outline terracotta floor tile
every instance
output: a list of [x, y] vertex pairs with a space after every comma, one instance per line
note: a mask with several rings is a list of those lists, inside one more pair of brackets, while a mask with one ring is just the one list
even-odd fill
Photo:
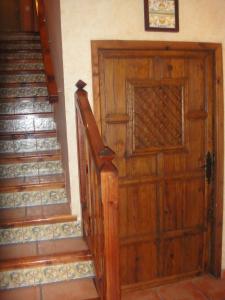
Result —
[[176, 284], [164, 286], [157, 289], [157, 292], [160, 298], [160, 299], [167, 300], [210, 300], [204, 296], [192, 283], [193, 282], [185, 281], [187, 282], [183, 282]]
[[97, 299], [97, 293], [92, 280], [88, 279], [86, 280], [76, 280], [72, 281], [46, 285], [42, 286], [42, 300], [64, 300], [62, 299], [71, 300], [80, 300]]
[[225, 300], [225, 280], [218, 280], [210, 276], [203, 276], [203, 277], [193, 280], [193, 284], [204, 294], [211, 300]]
[[5, 291], [0, 291], [0, 299], [3, 300], [41, 300], [40, 295], [40, 291], [39, 287], [32, 287], [30, 288], [24, 288], [16, 289]]
[[126, 293], [122, 295], [122, 300], [161, 300], [157, 294], [153, 291], [149, 290], [144, 290], [142, 291], [132, 292]]

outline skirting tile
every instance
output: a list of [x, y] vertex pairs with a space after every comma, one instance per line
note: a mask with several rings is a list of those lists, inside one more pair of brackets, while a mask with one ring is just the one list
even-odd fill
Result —
[[30, 207], [44, 205], [51, 205], [58, 204], [67, 203], [67, 199], [65, 191], [65, 189], [52, 189], [50, 190], [43, 190], [28, 192], [20, 192], [4, 193], [0, 193], [0, 209], [18, 208], [23, 207]]
[[3, 290], [24, 287], [40, 285], [59, 282], [64, 281], [74, 280], [84, 278], [90, 278], [94, 277], [94, 269], [92, 261], [82, 261], [80, 262], [76, 262], [63, 264], [59, 264], [48, 266], [34, 268], [18, 269], [4, 272], [0, 272], [0, 289]]
[[26, 243], [42, 241], [55, 240], [73, 238], [81, 237], [82, 235], [81, 225], [80, 221], [75, 221], [71, 222], [67, 222], [40, 225], [28, 226], [9, 228], [4, 228], [0, 229], [0, 246], [7, 245]]

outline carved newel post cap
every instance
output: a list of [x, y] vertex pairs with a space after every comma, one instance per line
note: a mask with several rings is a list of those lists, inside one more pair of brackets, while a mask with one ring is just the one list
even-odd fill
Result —
[[83, 90], [86, 85], [87, 85], [84, 81], [80, 80], [76, 83], [76, 88], [77, 86], [78, 90]]

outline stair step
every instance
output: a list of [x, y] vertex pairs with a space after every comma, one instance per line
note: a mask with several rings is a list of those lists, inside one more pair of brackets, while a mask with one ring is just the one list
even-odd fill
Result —
[[38, 225], [42, 224], [43, 225], [47, 224], [51, 224], [67, 222], [73, 222], [77, 221], [77, 216], [69, 214], [67, 215], [59, 215], [51, 217], [45, 218], [27, 218], [24, 220], [19, 219], [15, 219], [12, 221], [8, 221], [0, 222], [0, 227], [3, 228], [8, 228], [12, 227], [12, 228], [21, 226]]
[[0, 290], [4, 290], [24, 287], [40, 285], [46, 284], [66, 281], [79, 279], [84, 278], [94, 278], [94, 269], [91, 257], [87, 251], [82, 251], [80, 252], [68, 253], [51, 256], [46, 256], [34, 258], [29, 258], [22, 260], [21, 259], [13, 261], [14, 260], [4, 261], [0, 266], [1, 271], [0, 274]]
[[5, 117], [1, 116], [0, 123], [0, 134], [5, 134], [3, 135], [14, 133], [31, 133], [45, 131], [53, 131], [57, 128], [56, 127], [52, 114], [51, 114], [45, 113], [47, 114], [26, 115], [13, 116], [9, 117]]
[[19, 41], [17, 40], [21, 41], [25, 40], [26, 41], [31, 40], [38, 41], [40, 40], [40, 36], [39, 33], [34, 33], [26, 32], [28, 33], [22, 32], [9, 32], [5, 33], [1, 32], [0, 35], [0, 41]]
[[40, 286], [30, 287], [26, 287], [22, 289], [21, 288], [2, 291], [0, 291], [0, 299], [5, 300], [20, 300], [24, 299], [41, 300], [60, 300], [64, 299], [69, 300], [101, 300], [97, 293], [93, 280], [94, 279], [80, 279], [78, 280], [66, 281], [52, 284], [48, 284]]
[[38, 62], [32, 62], [24, 61], [26, 62], [22, 62], [6, 63], [0, 63], [0, 71], [25, 71], [40, 70], [44, 70], [44, 65], [42, 61]]
[[39, 101], [37, 100], [35, 101], [27, 99], [27, 100], [22, 99], [21, 101], [15, 102], [0, 102], [0, 115], [6, 114], [10, 115], [19, 114], [31, 114], [40, 113], [53, 112], [53, 106], [47, 101]]
[[60, 203], [62, 204], [57, 204], [34, 206], [22, 207], [10, 209], [1, 209], [0, 220], [1, 223], [8, 222], [14, 222], [15, 220], [19, 220], [24, 221], [37, 218], [47, 218], [60, 215], [67, 215], [71, 212], [69, 203]]
[[43, 73], [45, 72], [40, 72], [36, 74], [0, 74], [0, 83], [6, 84], [25, 83], [31, 83], [38, 82], [36, 83], [42, 82], [46, 82], [46, 75]]
[[42, 188], [48, 187], [51, 188], [55, 186], [57, 187], [62, 185], [63, 184], [64, 186], [64, 178], [63, 174], [59, 174], [57, 175], [48, 175], [42, 176], [24, 177], [9, 179], [1, 179], [0, 182], [0, 191], [3, 192], [11, 191], [13, 190], [18, 191], [33, 190], [37, 190], [37, 187]]
[[0, 42], [0, 51], [3, 50], [26, 50], [28, 49], [30, 50], [39, 49], [37, 50], [41, 49], [41, 45], [39, 41], [35, 42], [35, 41], [6, 41], [4, 42]]
[[51, 205], [58, 204], [67, 203], [68, 199], [67, 201], [66, 193], [64, 188], [60, 188], [56, 189], [52, 188], [53, 189], [40, 189], [35, 191], [9, 192], [0, 192], [0, 209], [18, 208], [23, 207], [28, 207], [44, 205]]
[[23, 178], [38, 176], [63, 174], [63, 170], [61, 160], [48, 160], [46, 161], [36, 161], [20, 163], [7, 163], [5, 164], [1, 163], [0, 166], [0, 179], [9, 179], [22, 177]]
[[17, 155], [21, 154], [29, 156], [30, 155], [34, 155], [34, 153], [39, 156], [43, 154], [43, 155], [47, 155], [46, 151], [56, 151], [60, 149], [60, 146], [56, 137], [48, 137], [44, 138], [34, 138], [18, 139], [14, 140], [10, 139], [0, 140], [0, 154], [4, 157], [3, 155], [12, 154], [17, 154]]
[[42, 224], [33, 224], [16, 227], [0, 228], [0, 246], [10, 245], [15, 244], [21, 244], [33, 242], [46, 241], [62, 239], [76, 238], [82, 236], [81, 225], [79, 221], [72, 221], [70, 222], [65, 222]]
[[1, 52], [1, 55], [0, 60], [2, 60], [2, 64], [5, 60], [9, 60], [9, 63], [12, 60], [41, 60], [42, 58], [42, 54], [39, 50], [37, 51], [24, 52], [20, 51], [20, 52], [15, 51], [5, 52]]
[[10, 164], [14, 164], [14, 165], [22, 163], [34, 163], [50, 161], [60, 161], [61, 159], [61, 155], [60, 151], [47, 151], [43, 152], [23, 153], [11, 154], [5, 154], [1, 155], [0, 160], [0, 166], [2, 166]]
[[34, 86], [34, 85], [38, 85], [34, 83], [32, 86], [18, 87], [14, 87], [4, 88], [0, 87], [0, 99], [12, 98], [17, 97], [29, 97], [44, 96], [48, 96], [48, 90], [46, 86], [46, 83], [39, 83], [38, 86]]

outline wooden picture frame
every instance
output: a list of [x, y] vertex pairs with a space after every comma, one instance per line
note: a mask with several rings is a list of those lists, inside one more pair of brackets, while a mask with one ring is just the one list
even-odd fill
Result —
[[145, 26], [145, 31], [178, 32], [179, 30], [179, 7], [178, 0], [144, 0], [144, 6]]

